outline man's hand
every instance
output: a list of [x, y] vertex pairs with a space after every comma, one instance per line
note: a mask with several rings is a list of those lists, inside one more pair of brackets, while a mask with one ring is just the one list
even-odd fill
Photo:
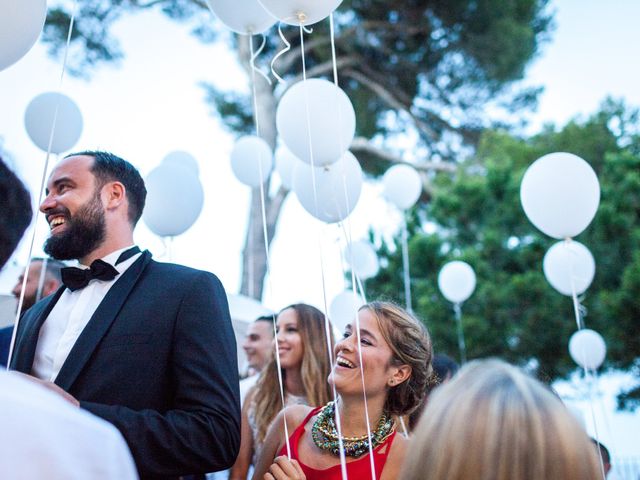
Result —
[[296, 460], [290, 460], [285, 456], [279, 456], [274, 459], [274, 463], [270, 466], [269, 471], [263, 476], [264, 480], [306, 480], [306, 477], [299, 464]]
[[20, 375], [21, 377], [40, 385], [57, 394], [70, 403], [74, 406], [80, 408], [80, 402], [74, 397], [54, 383], [42, 380], [32, 376], [19, 372], [12, 371], [11, 373], [16, 375]]

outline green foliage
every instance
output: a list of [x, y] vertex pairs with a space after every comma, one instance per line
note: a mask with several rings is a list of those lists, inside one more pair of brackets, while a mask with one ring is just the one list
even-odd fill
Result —
[[[542, 377], [555, 379], [567, 377], [576, 368], [567, 352], [568, 339], [576, 328], [572, 302], [549, 287], [542, 271], [542, 260], [546, 251], [555, 241], [538, 232], [527, 220], [519, 201], [519, 188], [524, 171], [536, 158], [554, 151], [567, 151], [581, 155], [596, 169], [601, 186], [601, 203], [593, 223], [577, 239], [590, 249], [596, 260], [597, 270], [595, 280], [581, 300], [586, 310], [585, 323], [605, 336], [608, 347], [607, 366], [621, 369], [640, 368], [640, 164], [637, 141], [628, 133], [639, 125], [629, 123], [636, 115], [615, 102], [607, 101], [600, 112], [583, 122], [572, 121], [559, 132], [550, 127], [538, 135], [525, 141], [497, 131], [484, 133], [474, 157], [463, 163], [456, 175], [440, 174], [434, 179], [432, 201], [417, 208], [428, 221], [413, 222], [414, 234], [410, 240], [413, 308], [431, 330], [436, 350], [458, 357], [456, 330], [451, 306], [438, 292], [437, 275], [443, 264], [454, 259], [465, 260], [473, 266], [478, 278], [477, 289], [463, 307], [463, 321], [469, 358], [499, 356], [534, 370]], [[367, 286], [369, 297], [385, 296], [403, 303], [400, 252], [385, 247], [378, 253], [387, 265]], [[634, 388], [620, 397], [620, 405], [627, 408], [640, 406], [640, 388]]]

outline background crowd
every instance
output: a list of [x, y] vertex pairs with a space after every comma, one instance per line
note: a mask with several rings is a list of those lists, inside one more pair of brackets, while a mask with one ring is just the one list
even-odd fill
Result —
[[[257, 318], [244, 344], [252, 375], [243, 380], [243, 407], [239, 411], [240, 385], [226, 297], [213, 275], [174, 265], [154, 263], [149, 254], [131, 246], [131, 233], [144, 205], [144, 184], [131, 164], [106, 152], [84, 152], [64, 158], [52, 172], [41, 208], [52, 230], [44, 249], [58, 260], [77, 258], [84, 269], [68, 267], [49, 273], [60, 264], [45, 259], [31, 262], [42, 273], [37, 283], [28, 275], [14, 291], [28, 299], [35, 290], [34, 305], [22, 314], [9, 363], [14, 373], [1, 375], [0, 403], [3, 429], [0, 434], [0, 466], [9, 478], [147, 478], [202, 477], [205, 473], [230, 467], [229, 478], [245, 480], [252, 468], [255, 479], [425, 478], [430, 479], [595, 479], [605, 477], [609, 462], [550, 388], [500, 360], [472, 361], [460, 369], [446, 357], [434, 363], [431, 337], [421, 322], [394, 303], [372, 301], [361, 308], [336, 342], [330, 320], [311, 305], [295, 304], [282, 309], [275, 318]], [[14, 174], [1, 162], [0, 191], [5, 207], [1, 212], [0, 263], [4, 265], [32, 218], [28, 193]]]

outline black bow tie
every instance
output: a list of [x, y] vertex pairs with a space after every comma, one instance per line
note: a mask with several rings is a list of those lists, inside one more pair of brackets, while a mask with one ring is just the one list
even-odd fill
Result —
[[[115, 267], [104, 261], [100, 259], [93, 261], [89, 269], [83, 269], [75, 267], [66, 267], [61, 269], [61, 273], [62, 283], [68, 288], [73, 291], [86, 287], [91, 280], [95, 279], [105, 281], [113, 280], [119, 273]], [[134, 247], [122, 253], [116, 262], [116, 265], [130, 258], [141, 251], [138, 247]]]

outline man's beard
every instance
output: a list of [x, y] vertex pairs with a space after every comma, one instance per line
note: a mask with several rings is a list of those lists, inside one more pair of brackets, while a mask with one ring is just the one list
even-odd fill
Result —
[[46, 213], [49, 215], [59, 213], [65, 216], [65, 229], [60, 233], [49, 237], [45, 243], [44, 248], [45, 253], [58, 260], [80, 259], [86, 256], [98, 247], [104, 241], [106, 234], [106, 227], [104, 211], [98, 194], [86, 203], [72, 216], [69, 211], [64, 207]]

